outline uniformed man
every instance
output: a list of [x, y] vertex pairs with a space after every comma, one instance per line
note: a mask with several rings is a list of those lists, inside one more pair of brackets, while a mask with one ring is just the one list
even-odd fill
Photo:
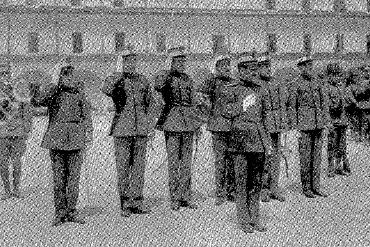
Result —
[[132, 214], [145, 214], [150, 213], [150, 209], [145, 209], [143, 202], [143, 198], [144, 176], [146, 164], [146, 152], [148, 139], [152, 140], [154, 136], [155, 118], [155, 101], [153, 95], [153, 91], [147, 78], [136, 71], [137, 63], [137, 56], [133, 51], [129, 45], [118, 57], [117, 64], [117, 72], [112, 75], [107, 77], [102, 88], [102, 92], [113, 99], [115, 107], [115, 113], [109, 135], [114, 137], [114, 141], [117, 173], [118, 189], [121, 207], [121, 216], [128, 217]]
[[199, 91], [205, 96], [206, 100], [209, 104], [210, 117], [209, 117], [207, 130], [212, 133], [212, 141], [215, 158], [215, 169], [216, 191], [216, 205], [220, 206], [227, 200], [233, 201], [234, 197], [235, 183], [234, 167], [230, 156], [228, 152], [228, 145], [230, 133], [231, 120], [223, 117], [221, 113], [225, 98], [224, 91], [226, 85], [236, 82], [231, 76], [230, 67], [231, 61], [231, 57], [224, 55], [217, 55], [213, 61], [211, 67], [212, 74], [204, 82]]
[[184, 47], [177, 47], [169, 50], [166, 65], [169, 70], [163, 71], [155, 78], [155, 90], [161, 94], [164, 102], [163, 110], [157, 124], [157, 128], [164, 131], [166, 143], [167, 151], [169, 174], [169, 181], [171, 205], [171, 209], [176, 211], [183, 207], [194, 209], [198, 207], [192, 202], [191, 187], [191, 169], [193, 146], [193, 136], [200, 128], [203, 123], [199, 121], [196, 111], [198, 102], [196, 98], [196, 94], [193, 80], [185, 73], [186, 65], [186, 56]]
[[320, 187], [320, 173], [322, 150], [322, 136], [323, 130], [329, 122], [329, 116], [328, 101], [326, 91], [324, 87], [316, 78], [312, 76], [312, 70], [313, 62], [311, 58], [307, 57], [303, 57], [297, 61], [297, 66], [300, 71], [300, 74], [294, 82], [291, 89], [292, 90], [290, 100], [292, 101], [290, 105], [295, 113], [293, 123], [300, 132], [299, 147], [301, 171], [301, 179], [303, 192], [306, 197], [311, 198], [315, 198], [316, 195], [325, 197], [329, 195], [322, 191]]
[[54, 187], [55, 218], [53, 222], [53, 226], [58, 226], [65, 222], [73, 222], [81, 224], [85, 223], [85, 219], [78, 214], [76, 208], [79, 192], [80, 173], [83, 162], [83, 155], [85, 151], [92, 143], [93, 129], [91, 114], [91, 106], [82, 90], [84, 85], [79, 85], [73, 77], [74, 73], [74, 67], [63, 63], [58, 65], [56, 70], [58, 80], [54, 84], [42, 85], [41, 90], [39, 85], [31, 84], [31, 103], [36, 107], [48, 107], [48, 116], [49, 120], [47, 129], [41, 144], [41, 147], [49, 149], [49, 153], [52, 164]]
[[[353, 96], [349, 90], [346, 90], [344, 79], [342, 76], [342, 71], [338, 63], [327, 65], [327, 73], [329, 85], [328, 86], [328, 92], [330, 116], [333, 126], [329, 131], [328, 140], [328, 159], [329, 163], [328, 172], [328, 177], [334, 177], [335, 174], [348, 176], [350, 172], [349, 162], [347, 156], [347, 140], [346, 136], [347, 132], [348, 122], [346, 110], [350, 104], [355, 105], [357, 104]], [[342, 168], [338, 165], [343, 162]]]
[[[11, 197], [22, 198], [20, 188], [22, 164], [22, 158], [25, 153], [27, 147], [26, 142], [32, 129], [32, 109], [30, 105], [30, 98], [23, 97], [17, 93], [17, 88], [14, 87], [14, 82], [11, 77], [11, 67], [9, 63], [0, 64], [0, 85], [1, 89], [0, 104], [0, 172], [5, 192], [0, 199], [5, 200], [11, 198]], [[9, 177], [9, 169], [11, 160], [13, 165], [13, 171], [12, 175], [13, 181], [13, 191], [11, 188]]]
[[240, 82], [228, 86], [228, 90], [225, 92], [227, 99], [223, 109], [223, 116], [232, 120], [230, 146], [229, 149], [234, 159], [237, 189], [236, 203], [237, 217], [242, 230], [247, 233], [251, 233], [255, 231], [263, 232], [267, 230], [260, 218], [260, 197], [262, 185], [262, 175], [264, 168], [266, 154], [270, 155], [272, 151], [270, 136], [267, 131], [266, 118], [265, 119], [266, 111], [265, 106], [267, 102], [267, 93], [265, 89], [258, 80], [258, 68], [257, 61], [251, 56], [243, 54], [238, 63], [238, 70], [240, 78]]
[[260, 80], [262, 80], [268, 92], [268, 96], [266, 108], [266, 118], [267, 130], [271, 137], [273, 148], [273, 153], [265, 166], [265, 170], [263, 175], [262, 202], [268, 202], [272, 199], [282, 202], [286, 200], [279, 188], [280, 163], [281, 139], [281, 133], [287, 129], [286, 112], [286, 102], [287, 100], [285, 87], [283, 87], [283, 83], [275, 80], [271, 76], [271, 61], [269, 56], [262, 56], [258, 58], [259, 74]]

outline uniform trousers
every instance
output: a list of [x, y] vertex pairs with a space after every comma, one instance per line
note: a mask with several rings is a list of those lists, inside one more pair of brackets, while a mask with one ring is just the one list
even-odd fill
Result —
[[235, 167], [236, 181], [236, 189], [237, 193], [236, 198], [236, 203], [237, 217], [240, 224], [259, 224], [260, 216], [260, 199], [262, 184], [262, 174], [264, 167], [265, 158], [265, 154], [261, 152], [246, 152], [244, 153], [233, 153]]
[[49, 155], [51, 159], [52, 165], [53, 176], [54, 184], [54, 195], [55, 213], [57, 217], [74, 216], [76, 213], [76, 206], [78, 201], [79, 191], [79, 185], [81, 169], [83, 162], [83, 151], [79, 149], [80, 150], [60, 150], [50, 149]]
[[281, 135], [280, 133], [271, 133], [272, 146], [273, 150], [272, 151], [272, 155], [267, 159], [266, 160], [266, 164], [264, 168], [263, 177], [263, 189], [271, 191], [272, 194], [280, 192], [278, 190], [280, 170], [280, 156], [279, 152], [281, 148], [281, 142], [280, 144], [281, 138], [280, 139]]
[[192, 162], [193, 144], [193, 140], [194, 132], [171, 132], [165, 131], [166, 148], [167, 148], [168, 163], [169, 181], [170, 198], [172, 202], [185, 201], [191, 201], [191, 168]]
[[124, 209], [130, 207], [141, 207], [144, 199], [143, 195], [144, 181], [146, 162], [146, 151], [148, 138], [145, 136], [129, 136], [125, 137], [115, 137], [114, 140], [116, 161], [117, 179], [118, 192], [120, 197], [121, 209]]
[[216, 196], [221, 198], [225, 198], [230, 194], [234, 193], [235, 187], [235, 174], [233, 162], [232, 158], [229, 152], [228, 152], [230, 132], [212, 132], [212, 140], [213, 148], [215, 155], [215, 169], [216, 191]]
[[0, 172], [4, 187], [6, 192], [9, 193], [11, 189], [10, 188], [9, 171], [10, 165], [10, 161], [14, 162], [13, 163], [13, 184], [16, 189], [18, 189], [21, 177], [22, 162], [21, 159], [26, 151], [27, 145], [27, 140], [26, 136], [11, 136], [7, 137], [0, 137]]
[[348, 167], [347, 156], [347, 135], [346, 137], [347, 126], [334, 126], [334, 128], [329, 131], [328, 140], [328, 152], [329, 166], [328, 168], [329, 172], [335, 172], [335, 170], [339, 169], [339, 167], [335, 167], [334, 160], [335, 157], [338, 161], [347, 161], [344, 164], [343, 170], [347, 171], [351, 168]]
[[323, 130], [319, 129], [316, 130], [301, 131], [301, 136], [299, 142], [300, 164], [301, 168], [300, 170], [301, 174], [301, 178], [302, 188], [304, 192], [309, 191], [316, 191], [320, 190], [320, 176], [321, 162], [323, 138], [322, 137]]

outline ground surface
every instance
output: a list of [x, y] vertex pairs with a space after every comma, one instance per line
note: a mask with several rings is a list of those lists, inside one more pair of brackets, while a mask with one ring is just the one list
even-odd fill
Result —
[[[13, 199], [0, 204], [0, 246], [163, 246], [226, 246], [359, 246], [370, 247], [370, 147], [350, 141], [348, 147], [348, 151], [354, 174], [347, 178], [338, 177], [331, 179], [322, 178], [323, 187], [332, 194], [329, 198], [310, 200], [305, 198], [300, 194], [299, 179], [299, 166], [297, 155], [295, 133], [290, 133], [287, 140], [292, 151], [288, 174], [288, 178], [282, 164], [281, 185], [285, 187], [288, 202], [283, 203], [273, 202], [262, 205], [262, 215], [269, 228], [269, 232], [246, 235], [237, 228], [235, 214], [235, 205], [231, 203], [218, 207], [213, 206], [214, 200], [210, 196], [213, 190], [214, 178], [213, 158], [211, 154], [209, 133], [205, 133], [199, 144], [193, 168], [193, 186], [200, 209], [196, 211], [186, 210], [170, 212], [166, 198], [168, 193], [166, 161], [163, 146], [163, 137], [159, 133], [156, 141], [148, 152], [148, 161], [144, 194], [148, 199], [148, 205], [152, 207], [153, 213], [147, 216], [134, 216], [128, 219], [120, 218], [118, 210], [118, 197], [115, 189], [116, 181], [115, 166], [111, 139], [107, 135], [111, 116], [96, 116], [94, 120], [95, 132], [94, 146], [87, 154], [81, 177], [79, 208], [87, 217], [88, 223], [84, 226], [66, 224], [58, 228], [51, 228], [50, 223], [53, 218], [53, 200], [51, 182], [51, 169], [46, 150], [38, 148], [46, 125], [46, 120], [42, 118], [35, 119], [35, 127], [24, 159], [23, 190], [26, 197], [22, 200]], [[326, 162], [324, 158], [323, 163], [323, 173], [325, 173]], [[327, 157], [324, 149], [323, 158]]]

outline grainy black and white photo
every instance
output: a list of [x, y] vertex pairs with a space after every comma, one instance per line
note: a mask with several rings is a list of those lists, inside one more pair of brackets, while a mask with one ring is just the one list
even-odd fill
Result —
[[370, 247], [370, 0], [0, 0], [0, 247], [96, 247], [256, 247]]

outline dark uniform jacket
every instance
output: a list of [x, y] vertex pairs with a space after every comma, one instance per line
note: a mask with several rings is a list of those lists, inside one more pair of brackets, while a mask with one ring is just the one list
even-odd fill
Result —
[[329, 114], [327, 93], [326, 87], [322, 84], [315, 77], [311, 80], [306, 80], [300, 76], [293, 82], [291, 87], [290, 104], [289, 102], [290, 111], [292, 112], [291, 116], [293, 119], [291, 120], [293, 127], [299, 130], [309, 130], [322, 129], [330, 122], [330, 118]]
[[287, 93], [287, 89], [285, 85], [275, 80], [274, 80], [266, 85], [267, 94], [266, 107], [266, 128], [269, 133], [278, 133], [283, 131], [287, 129], [288, 122], [287, 119], [287, 99], [288, 101]]
[[86, 98], [85, 94], [77, 90], [65, 89], [58, 85], [52, 85], [48, 84], [43, 91], [36, 89], [30, 102], [36, 107], [48, 107], [48, 112], [49, 120], [47, 129], [42, 142], [41, 147], [49, 149], [64, 150], [77, 150], [85, 147], [86, 136], [87, 132], [92, 132], [93, 128], [91, 114], [91, 107]]
[[205, 80], [204, 84], [200, 87], [199, 92], [207, 96], [209, 100], [209, 110], [208, 108], [209, 114], [208, 125], [207, 130], [217, 132], [226, 131], [230, 131], [231, 125], [231, 119], [225, 118], [222, 114], [222, 109], [226, 102], [225, 101], [227, 95], [225, 93], [226, 85], [230, 84], [235, 83], [235, 80], [229, 77], [220, 77], [213, 75], [209, 79]]
[[161, 93], [165, 105], [164, 106], [162, 112], [157, 124], [157, 128], [170, 132], [192, 132], [201, 127], [201, 126], [205, 121], [197, 107], [199, 102], [197, 101], [196, 96], [195, 86], [193, 81], [187, 74], [174, 71], [166, 71], [155, 78], [155, 90]]
[[[222, 111], [222, 115], [232, 121], [231, 130], [233, 134], [231, 138], [230, 151], [235, 152], [263, 152], [272, 147], [270, 136], [267, 131], [266, 105], [267, 103], [267, 91], [262, 87], [257, 85], [249, 86], [245, 86], [240, 82], [230, 86], [225, 91], [226, 97], [226, 103], [223, 107]], [[246, 111], [243, 111], [243, 100], [248, 96], [256, 99], [254, 104], [249, 106]]]
[[115, 115], [113, 119], [109, 135], [116, 137], [133, 136], [146, 136], [154, 127], [154, 117], [158, 114], [155, 110], [155, 102], [152, 89], [149, 82], [145, 76], [139, 74], [119, 73], [115, 73], [114, 75], [107, 77], [101, 91], [113, 99], [116, 108]]
[[353, 95], [349, 88], [342, 88], [335, 86], [329, 84], [327, 92], [328, 92], [329, 106], [329, 110], [331, 121], [331, 123], [335, 126], [347, 126], [349, 123], [347, 115], [347, 109], [352, 105], [356, 104], [356, 102]]

